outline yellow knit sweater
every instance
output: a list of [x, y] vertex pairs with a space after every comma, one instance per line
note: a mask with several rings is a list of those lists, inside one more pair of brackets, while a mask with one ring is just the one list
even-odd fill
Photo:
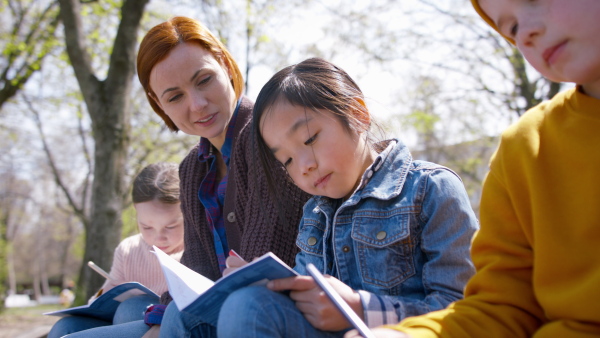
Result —
[[503, 133], [500, 145], [490, 163], [490, 171], [484, 183], [480, 213], [481, 228], [473, 242], [472, 257], [478, 272], [467, 285], [464, 299], [456, 302], [446, 309], [422, 316], [410, 318], [393, 327], [417, 337], [588, 337], [600, 335], [600, 101], [573, 89], [559, 94], [550, 101], [533, 108]]

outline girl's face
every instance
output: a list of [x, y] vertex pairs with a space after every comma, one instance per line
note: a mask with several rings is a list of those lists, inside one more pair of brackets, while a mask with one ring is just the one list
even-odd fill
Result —
[[227, 128], [236, 105], [236, 99], [230, 76], [229, 69], [216, 60], [211, 53], [194, 43], [184, 43], [175, 47], [166, 58], [155, 65], [150, 74], [150, 86], [155, 95], [155, 101], [180, 130], [190, 135], [200, 136], [206, 138], [220, 150], [224, 142]]
[[499, 30], [503, 34], [514, 39], [518, 48], [531, 65], [546, 77], [557, 82], [575, 82], [600, 95], [600, 44], [597, 36], [600, 31], [600, 0], [539, 0], [535, 1], [527, 0], [479, 0], [480, 6], [495, 23]]
[[266, 144], [272, 151], [276, 159], [283, 164], [296, 185], [308, 194], [326, 196], [332, 198], [347, 198], [353, 193], [366, 169], [373, 161], [376, 155], [367, 145], [364, 138], [359, 134], [349, 132], [333, 114], [325, 110], [321, 110], [317, 113], [305, 107], [293, 105], [283, 100], [276, 103], [265, 112], [261, 119], [261, 134]]
[[182, 250], [184, 245], [184, 233], [183, 218], [179, 203], [175, 204], [169, 204], [154, 200], [151, 201], [133, 204], [136, 210], [138, 226], [143, 239], [150, 246], [154, 245], [166, 253], [170, 254], [178, 252]]

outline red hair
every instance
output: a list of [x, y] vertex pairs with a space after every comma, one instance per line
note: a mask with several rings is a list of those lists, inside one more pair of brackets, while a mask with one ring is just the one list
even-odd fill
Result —
[[230, 72], [232, 78], [231, 82], [237, 99], [242, 95], [244, 84], [242, 75], [237, 64], [223, 43], [218, 39], [203, 25], [199, 21], [185, 17], [175, 17], [154, 27], [144, 36], [140, 45], [137, 58], [137, 71], [139, 80], [146, 93], [147, 98], [152, 108], [164, 121], [171, 131], [178, 131], [179, 129], [160, 107], [155, 100], [156, 96], [150, 86], [150, 73], [155, 65], [166, 58], [175, 47], [183, 43], [196, 43], [212, 54], [217, 61]]

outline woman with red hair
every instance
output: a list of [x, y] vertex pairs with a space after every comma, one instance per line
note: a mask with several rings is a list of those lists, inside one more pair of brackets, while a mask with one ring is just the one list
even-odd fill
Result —
[[[292, 183], [283, 167], [276, 160], [272, 163], [274, 175], [265, 176], [257, 162], [258, 152], [251, 136], [250, 124], [253, 102], [243, 95], [243, 78], [237, 64], [222, 42], [198, 21], [184, 17], [175, 17], [152, 28], [144, 37], [139, 48], [137, 60], [138, 77], [152, 108], [170, 130], [200, 137], [199, 141], [182, 162], [179, 167], [181, 208], [184, 218], [184, 252], [180, 263], [214, 281], [221, 277], [229, 251], [233, 249], [243, 257], [250, 259], [270, 251], [292, 266], [297, 249], [295, 243], [302, 207], [309, 197]], [[161, 298], [161, 303], [146, 311], [145, 321], [154, 333], [162, 326], [162, 336], [216, 336], [216, 328], [199, 321], [192, 314], [179, 312], [167, 291]], [[93, 334], [114, 337], [139, 335], [132, 327], [144, 324], [140, 321], [92, 330]], [[268, 192], [270, 185], [277, 188], [277, 200]], [[165, 315], [161, 326], [155, 325], [161, 323], [163, 310]], [[93, 335], [84, 331], [77, 334]]]
[[[225, 267], [225, 261], [231, 249], [250, 259], [271, 251], [292, 266], [297, 251], [295, 239], [303, 205], [309, 196], [293, 185], [282, 166], [274, 161], [272, 165], [278, 174], [267, 178], [255, 161], [258, 153], [252, 141], [249, 125], [253, 104], [248, 98], [243, 96], [243, 77], [235, 61], [222, 42], [198, 21], [184, 17], [175, 17], [152, 28], [141, 41], [137, 61], [138, 76], [152, 108], [162, 119], [170, 130], [200, 137], [200, 141], [180, 164], [181, 197], [185, 228], [185, 249], [181, 262], [193, 270], [213, 280], [220, 278]], [[214, 328], [189, 318], [192, 314], [181, 315], [173, 302], [166, 311], [164, 324], [170, 328], [164, 332], [171, 336], [179, 335], [175, 330], [194, 336], [214, 336]], [[274, 182], [278, 192], [278, 200], [268, 197], [268, 181]], [[167, 292], [161, 299], [161, 303], [168, 304], [171, 300]]]

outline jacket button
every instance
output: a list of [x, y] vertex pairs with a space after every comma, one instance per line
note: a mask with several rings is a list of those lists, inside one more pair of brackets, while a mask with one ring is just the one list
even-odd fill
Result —
[[385, 231], [381, 231], [377, 233], [376, 237], [378, 240], [382, 240], [386, 238], [387, 237], [387, 233]]
[[350, 251], [350, 247], [348, 246], [343, 246], [342, 249], [343, 252], [346, 253]]
[[315, 245], [317, 243], [317, 239], [314, 237], [310, 237], [308, 240], [308, 244], [311, 246]]
[[236, 217], [234, 212], [229, 212], [227, 216], [227, 220], [231, 223], [235, 222], [236, 221]]

